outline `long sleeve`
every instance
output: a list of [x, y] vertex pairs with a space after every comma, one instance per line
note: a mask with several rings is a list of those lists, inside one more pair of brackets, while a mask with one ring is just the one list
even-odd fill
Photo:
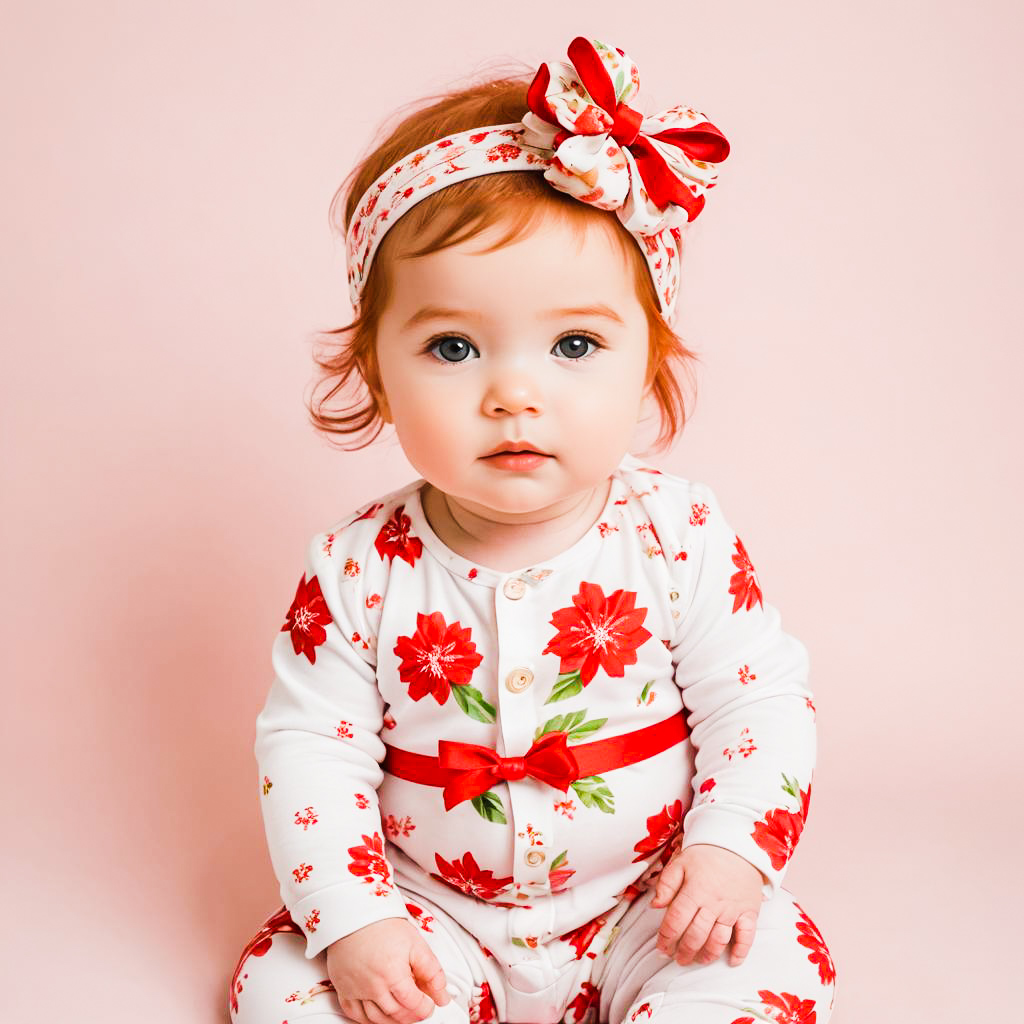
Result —
[[332, 560], [326, 534], [317, 534], [309, 543], [304, 571], [285, 623], [272, 644], [273, 681], [264, 707], [256, 721], [255, 754], [259, 768], [261, 809], [271, 861], [285, 906], [307, 937], [306, 958], [312, 958], [337, 939], [379, 919], [409, 916], [385, 855], [385, 842], [377, 796], [385, 747], [380, 738], [385, 705], [376, 684], [376, 655], [364, 610], [361, 576], [348, 574]]
[[686, 518], [687, 560], [680, 571], [691, 581], [689, 599], [672, 644], [676, 681], [681, 690], [696, 752], [692, 803], [683, 822], [683, 847], [706, 843], [729, 849], [754, 864], [768, 880], [762, 889], [767, 899], [776, 893], [806, 821], [816, 754], [815, 710], [807, 684], [810, 657], [803, 643], [782, 630], [779, 610], [764, 601], [759, 581], [744, 545], [724, 517], [715, 493], [705, 484], [690, 483], [690, 507], [678, 511]]

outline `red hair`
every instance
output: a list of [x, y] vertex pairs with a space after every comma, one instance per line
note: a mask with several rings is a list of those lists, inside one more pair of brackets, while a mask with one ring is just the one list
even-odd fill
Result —
[[[596, 209], [552, 187], [538, 170], [487, 174], [450, 185], [415, 204], [390, 227], [379, 244], [363, 286], [360, 315], [345, 326], [320, 333], [324, 337], [349, 335], [347, 342], [324, 358], [313, 356], [322, 373], [316, 386], [333, 383], [328, 393], [308, 409], [316, 428], [328, 434], [346, 435], [373, 430], [368, 439], [343, 450], [363, 449], [379, 436], [386, 422], [381, 417], [383, 391], [376, 356], [377, 325], [390, 296], [392, 260], [423, 256], [452, 245], [463, 244], [498, 223], [509, 230], [487, 252], [506, 246], [529, 234], [545, 216], [557, 218], [572, 228], [579, 240], [589, 224], [599, 223], [611, 232], [632, 272], [637, 296], [647, 315], [649, 352], [646, 382], [658, 405], [662, 426], [654, 447], [661, 449], [671, 446], [686, 421], [686, 403], [672, 363], [690, 375], [692, 361], [700, 360], [667, 325], [659, 310], [657, 294], [643, 254], [637, 242], [612, 212]], [[408, 154], [447, 135], [489, 125], [518, 122], [528, 109], [526, 97], [533, 70], [525, 79], [517, 76], [497, 78], [438, 96], [432, 105], [413, 110], [352, 170], [334, 196], [330, 208], [330, 221], [344, 238], [359, 200], [377, 178]], [[365, 386], [366, 399], [335, 414], [325, 410], [326, 403], [353, 378]]]

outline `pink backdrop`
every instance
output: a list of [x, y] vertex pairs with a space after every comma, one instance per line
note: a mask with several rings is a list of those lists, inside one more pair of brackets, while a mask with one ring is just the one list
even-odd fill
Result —
[[2, 936], [4, 1021], [223, 1022], [228, 976], [240, 948], [278, 899], [260, 823], [252, 745], [255, 719], [270, 681], [269, 648], [292, 598], [309, 534], [414, 474], [392, 438], [358, 455], [332, 451], [305, 421], [312, 332], [348, 320], [343, 251], [326, 227], [327, 202], [383, 117], [502, 56], [538, 63], [583, 33], [620, 45], [639, 63], [645, 111], [683, 102], [706, 112], [734, 145], [684, 260], [681, 332], [704, 356], [696, 414], [673, 452], [651, 461], [716, 487], [786, 625], [810, 647], [821, 744], [812, 811], [787, 884], [822, 928], [840, 972], [835, 1022], [990, 1020], [1011, 1006], [1010, 946], [1019, 914], [1020, 694], [1020, 347], [1020, 136], [1017, 5], [910, 2], [643, 5], [516, 3], [499, 38], [477, 4], [411, 5], [379, 22], [343, 3], [18, 4], [3, 32], [3, 432], [5, 696], [3, 861], [10, 920]]

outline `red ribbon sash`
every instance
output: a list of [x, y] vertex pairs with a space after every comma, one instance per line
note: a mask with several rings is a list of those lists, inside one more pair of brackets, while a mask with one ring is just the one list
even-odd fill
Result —
[[568, 746], [566, 732], [552, 732], [540, 737], [522, 757], [501, 757], [495, 750], [480, 745], [446, 740], [438, 740], [438, 756], [422, 755], [388, 745], [382, 767], [389, 774], [415, 783], [443, 787], [444, 807], [449, 810], [460, 802], [480, 795], [500, 780], [516, 781], [529, 775], [565, 793], [573, 781], [636, 763], [661, 752], [685, 739], [688, 733], [684, 712], [680, 712], [654, 725], [599, 741]]

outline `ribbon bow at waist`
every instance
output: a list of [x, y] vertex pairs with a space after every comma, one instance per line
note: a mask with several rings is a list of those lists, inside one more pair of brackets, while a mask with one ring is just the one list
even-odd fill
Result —
[[498, 780], [519, 780], [528, 775], [565, 792], [578, 776], [578, 764], [568, 745], [565, 732], [551, 732], [537, 739], [523, 757], [501, 757], [492, 749], [475, 744], [444, 740], [438, 742], [438, 764], [452, 773], [451, 781], [444, 786], [443, 795], [446, 810], [464, 800], [474, 798], [487, 790]]
[[578, 744], [569, 749], [565, 731], [550, 732], [537, 739], [523, 757], [503, 757], [489, 747], [457, 741], [438, 740], [438, 756], [424, 755], [388, 745], [382, 768], [393, 776], [424, 785], [443, 787], [444, 806], [447, 811], [462, 801], [479, 796], [500, 780], [515, 781], [529, 776], [565, 792], [574, 781], [633, 764], [655, 755], [684, 740], [689, 735], [684, 713], [680, 711], [661, 722], [600, 741]]

